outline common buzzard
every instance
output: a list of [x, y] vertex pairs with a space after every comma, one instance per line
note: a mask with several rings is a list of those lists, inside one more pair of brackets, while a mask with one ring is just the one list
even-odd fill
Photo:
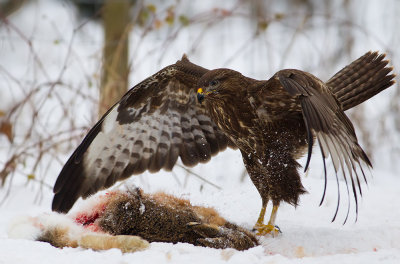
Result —
[[[80, 196], [84, 198], [125, 178], [146, 171], [155, 172], [161, 169], [171, 170], [179, 156], [186, 167], [209, 161], [211, 157], [229, 146], [240, 149], [248, 174], [262, 197], [262, 208], [255, 227], [260, 235], [277, 231], [275, 224], [276, 214], [281, 200], [296, 206], [300, 195], [305, 192], [298, 172], [299, 164], [295, 161], [309, 151], [305, 169], [309, 166], [314, 140], [318, 139], [323, 161], [331, 156], [336, 174], [341, 170], [349, 190], [350, 185], [358, 211], [358, 191], [361, 196], [360, 173], [365, 177], [361, 163], [371, 166], [369, 159], [358, 143], [353, 126], [344, 111], [359, 104], [392, 85], [395, 81], [384, 55], [369, 51], [325, 82], [306, 72], [291, 69], [279, 71], [268, 81], [259, 81], [246, 77], [235, 71], [227, 69], [208, 70], [192, 63], [185, 56], [174, 64], [166, 67], [129, 90], [100, 120], [89, 132], [64, 166], [55, 184], [52, 210], [66, 213]], [[268, 224], [264, 224], [264, 214], [269, 200], [274, 205]], [[324, 198], [326, 186], [326, 167], [325, 177]], [[339, 207], [339, 200], [334, 219]]]

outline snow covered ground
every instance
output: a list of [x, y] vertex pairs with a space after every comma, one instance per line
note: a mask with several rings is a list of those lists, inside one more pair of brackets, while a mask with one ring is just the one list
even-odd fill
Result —
[[[336, 187], [333, 181], [328, 182], [329, 190], [324, 204], [318, 208], [323, 188], [323, 180], [320, 175], [317, 164], [302, 181], [309, 193], [302, 196], [300, 205], [296, 208], [283, 204], [279, 210], [277, 222], [283, 232], [279, 237], [260, 237], [261, 245], [243, 252], [230, 249], [220, 250], [198, 247], [188, 244], [152, 243], [149, 249], [141, 252], [123, 254], [117, 249], [100, 252], [78, 248], [57, 249], [45, 243], [19, 239], [9, 239], [7, 233], [8, 227], [19, 217], [25, 215], [33, 216], [50, 211], [51, 193], [47, 191], [40, 206], [31, 204], [36, 194], [33, 190], [29, 191], [23, 185], [15, 187], [11, 196], [0, 210], [0, 263], [99, 263], [189, 263], [279, 263], [400, 263], [400, 198], [399, 193], [400, 179], [383, 170], [373, 170], [373, 178], [369, 179], [368, 189], [363, 185], [365, 192], [361, 204], [357, 222], [354, 222], [355, 216], [354, 207], [350, 212], [351, 218], [344, 226], [342, 223], [346, 209], [346, 202], [341, 205], [339, 219], [333, 223], [330, 222], [336, 207]], [[179, 176], [176, 180], [169, 173], [149, 174], [144, 176], [148, 181], [144, 183], [140, 177], [135, 177], [126, 184], [139, 186], [148, 192], [164, 190], [175, 195], [190, 199], [192, 203], [215, 207], [223, 216], [250, 229], [257, 219], [260, 207], [260, 201], [257, 191], [248, 179], [240, 183], [237, 176], [241, 169], [240, 155], [232, 150], [217, 157], [207, 178], [223, 188], [219, 190], [207, 184], [199, 189], [199, 180], [193, 177]], [[207, 170], [209, 164], [204, 164], [194, 171], [199, 172]], [[187, 178], [186, 188], [177, 182], [182, 182]], [[235, 176], [229, 181], [229, 175]]]
[[[51, 166], [42, 179], [46, 184], [42, 186], [26, 181], [31, 167], [29, 161], [5, 187], [0, 189], [0, 202], [7, 196], [0, 207], [0, 264], [43, 263], [213, 263], [400, 263], [400, 178], [392, 150], [400, 140], [395, 134], [387, 133], [384, 139], [377, 131], [386, 125], [376, 126], [374, 119], [384, 114], [389, 105], [389, 95], [394, 95], [394, 88], [365, 104], [368, 112], [366, 120], [371, 133], [376, 136], [374, 142], [375, 151], [373, 177], [369, 177], [368, 187], [363, 185], [364, 195], [360, 203], [358, 221], [355, 222], [354, 204], [351, 204], [350, 217], [346, 224], [342, 225], [347, 208], [346, 191], [342, 183], [342, 201], [338, 218], [335, 222], [330, 223], [336, 208], [337, 195], [335, 177], [330, 177], [327, 196], [322, 206], [318, 207], [323, 189], [322, 165], [315, 147], [310, 172], [302, 180], [309, 193], [302, 196], [300, 205], [296, 208], [283, 203], [278, 212], [277, 223], [283, 232], [279, 237], [260, 237], [261, 246], [242, 252], [231, 249], [221, 250], [197, 247], [187, 244], [152, 243], [150, 248], [141, 252], [123, 254], [118, 250], [99, 252], [77, 248], [57, 249], [45, 243], [8, 238], [8, 226], [22, 215], [35, 216], [49, 211], [52, 198], [51, 186], [70, 152], [57, 162], [50, 160]], [[38, 54], [49, 77], [37, 66], [31, 50], [13, 32], [2, 29], [1, 66], [22, 82], [27, 89], [57, 79], [65, 63], [67, 67], [63, 77], [64, 83], [79, 87], [95, 98], [97, 85], [94, 72], [98, 72], [101, 50], [101, 27], [89, 23], [80, 29], [71, 42], [72, 31], [78, 24], [72, 11], [64, 6], [63, 1], [32, 1], [24, 10], [9, 19], [28, 37], [32, 36], [32, 48]], [[183, 51], [193, 55], [193, 61], [210, 68], [222, 65], [239, 70], [252, 77], [262, 78], [283, 67], [296, 67], [327, 76], [350, 61], [345, 58], [333, 65], [328, 59], [331, 54], [324, 51], [342, 44], [340, 40], [331, 41], [331, 37], [338, 34], [332, 27], [300, 36], [301, 43], [294, 49], [289, 48], [291, 31], [284, 33], [275, 24], [268, 29], [276, 32], [265, 37], [266, 47], [251, 43], [234, 59], [229, 58], [242, 48], [243, 43], [231, 41], [232, 30], [246, 40], [252, 38], [233, 24], [223, 30], [213, 28], [204, 33], [205, 37], [199, 39], [199, 51], [191, 50], [192, 40], [198, 37], [197, 30], [182, 34], [161, 60], [157, 60], [159, 54], [148, 54], [147, 50], [154, 49], [153, 42], [162, 47], [159, 35], [148, 37], [141, 46], [137, 46], [139, 33], [133, 34], [132, 46], [139, 55], [134, 58], [132, 85], [164, 66], [177, 60]], [[240, 182], [243, 167], [239, 151], [225, 151], [207, 164], [197, 166], [192, 170], [219, 186], [220, 190], [206, 183], [178, 167], [172, 173], [144, 174], [130, 179], [126, 184], [139, 186], [147, 192], [163, 191], [189, 199], [195, 204], [215, 207], [225, 218], [250, 229], [257, 219], [261, 204], [260, 198], [255, 188], [247, 177]], [[381, 1], [370, 1], [369, 5], [358, 8], [369, 18], [358, 23], [375, 32], [357, 37], [352, 59], [368, 50], [388, 50], [397, 41], [396, 37], [388, 38], [396, 20], [379, 20], [385, 14], [390, 14], [391, 8], [379, 9]], [[93, 115], [94, 102], [74, 102], [77, 122], [86, 126]], [[47, 131], [58, 125], [54, 120], [54, 111], [61, 111], [54, 102], [48, 99], [50, 105], [42, 111], [50, 121], [43, 126], [43, 136], [47, 136]], [[5, 109], [18, 97], [20, 90], [0, 89], [1, 106]], [[3, 157], [8, 157], [5, 138], [0, 138], [1, 162]], [[15, 133], [21, 133], [25, 120], [16, 120], [20, 123]], [[320, 41], [314, 41], [310, 50], [310, 39], [318, 39], [319, 34], [323, 36]], [[2, 83], [8, 85], [13, 83], [2, 75]], [[282, 53], [289, 54], [284, 62], [280, 60]], [[66, 59], [70, 42], [72, 47], [70, 57]], [[394, 66], [397, 53], [391, 52]], [[87, 83], [88, 79], [94, 82], [92, 89]], [[222, 35], [225, 45], [219, 45]], [[60, 130], [69, 128], [64, 123]], [[230, 1], [223, 1], [224, 5], [228, 6]], [[25, 116], [30, 117], [28, 108]], [[10, 185], [11, 193], [6, 195]], [[209, 46], [209, 52], [203, 52]]]

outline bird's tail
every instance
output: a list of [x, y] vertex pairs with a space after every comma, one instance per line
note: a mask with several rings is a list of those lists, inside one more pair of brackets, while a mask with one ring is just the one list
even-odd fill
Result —
[[372, 52], [370, 51], [361, 57], [345, 67], [333, 76], [327, 83], [338, 100], [341, 104], [343, 110], [347, 110], [367, 100], [395, 83], [395, 74], [392, 73], [393, 67], [387, 67], [389, 61], [384, 59], [386, 54], [378, 54], [378, 52]]

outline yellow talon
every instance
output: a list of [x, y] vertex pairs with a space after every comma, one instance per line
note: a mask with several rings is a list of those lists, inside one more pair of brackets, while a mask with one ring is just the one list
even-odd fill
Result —
[[273, 238], [274, 237], [281, 233], [281, 231], [279, 227], [274, 224], [276, 218], [277, 212], [279, 205], [273, 205], [273, 207], [270, 218], [268, 224], [264, 224], [264, 219], [266, 208], [266, 206], [263, 206], [260, 212], [260, 214], [256, 224], [255, 225], [253, 229], [257, 231], [256, 235], [264, 235], [271, 234]]
[[271, 234], [273, 238], [274, 237], [278, 236], [281, 232], [281, 231], [278, 226], [276, 226], [268, 224], [267, 225], [263, 224], [264, 225], [256, 226], [255, 227], [256, 231], [257, 229], [256, 235], [262, 236]]

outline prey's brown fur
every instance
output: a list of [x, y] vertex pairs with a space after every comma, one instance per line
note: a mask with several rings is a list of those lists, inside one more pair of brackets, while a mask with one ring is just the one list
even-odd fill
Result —
[[37, 240], [49, 243], [56, 247], [78, 247], [91, 248], [96, 250], [114, 248], [119, 248], [124, 252], [131, 252], [146, 248], [150, 242], [190, 243], [194, 245], [215, 248], [234, 248], [238, 250], [244, 250], [259, 245], [258, 241], [252, 233], [226, 220], [213, 208], [198, 206], [194, 206], [187, 200], [163, 193], [145, 194], [138, 189], [124, 192], [120, 191], [112, 192], [103, 197], [92, 209], [77, 213], [75, 217], [76, 223], [87, 229], [77, 236], [72, 234], [72, 230], [67, 226], [60, 225], [44, 227]]
[[137, 235], [151, 242], [170, 242], [174, 243], [181, 242], [190, 243], [195, 245], [222, 248], [232, 247], [241, 250], [247, 249], [258, 244], [257, 240], [252, 233], [232, 223], [221, 217], [215, 209], [206, 207], [196, 206], [192, 206], [188, 200], [182, 199], [163, 193], [159, 193], [152, 195], [144, 194], [139, 190], [126, 193], [120, 193], [112, 198], [104, 213], [98, 221], [98, 225], [106, 232], [115, 235]]

